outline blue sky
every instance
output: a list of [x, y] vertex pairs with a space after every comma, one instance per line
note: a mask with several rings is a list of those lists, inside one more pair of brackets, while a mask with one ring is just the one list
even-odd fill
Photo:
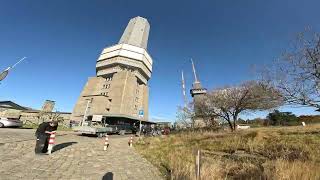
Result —
[[[117, 43], [130, 18], [140, 16], [147, 18], [151, 25], [148, 47], [148, 51], [154, 60], [152, 77], [149, 82], [150, 88], [150, 110], [151, 118], [174, 119], [178, 105], [182, 105], [182, 97], [180, 79], [180, 71], [184, 70], [188, 90], [193, 80], [190, 62], [191, 56], [195, 61], [198, 75], [203, 85], [209, 89], [238, 83], [255, 78], [252, 67], [267, 64], [279, 56], [281, 52], [285, 50], [297, 32], [303, 31], [306, 26], [310, 26], [316, 31], [320, 30], [319, 15], [320, 0], [244, 0], [238, 1], [234, 0], [180, 1], [159, 1], [83, 0], [57, 0], [53, 1], [35, 0], [0, 0], [0, 69], [4, 69], [10, 65], [14, 64], [20, 57], [27, 56], [27, 60], [17, 66], [0, 86], [0, 100], [12, 100], [22, 105], [39, 108], [46, 99], [55, 100], [58, 111], [71, 111], [88, 77], [95, 76], [95, 65], [97, 57], [103, 48]], [[282, 109], [292, 111], [297, 114], [310, 114], [314, 113], [313, 109], [288, 107]], [[266, 112], [243, 115], [247, 117], [265, 116]]]

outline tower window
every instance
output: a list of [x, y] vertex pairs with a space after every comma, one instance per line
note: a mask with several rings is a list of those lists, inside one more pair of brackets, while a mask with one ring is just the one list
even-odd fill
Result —
[[112, 99], [109, 99], [109, 102], [112, 102]]
[[112, 81], [112, 77], [108, 77], [107, 79], [106, 77], [106, 81]]
[[108, 96], [108, 92], [102, 92], [101, 95]]
[[109, 113], [110, 109], [110, 108], [106, 108], [106, 109]]

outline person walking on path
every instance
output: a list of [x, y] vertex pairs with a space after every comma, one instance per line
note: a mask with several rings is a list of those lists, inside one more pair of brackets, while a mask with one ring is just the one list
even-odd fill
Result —
[[56, 121], [53, 121], [49, 122], [44, 122], [39, 125], [35, 133], [36, 139], [37, 137], [35, 149], [35, 154], [38, 154], [47, 153], [48, 149], [49, 138], [51, 133], [57, 130], [58, 124], [58, 122]]

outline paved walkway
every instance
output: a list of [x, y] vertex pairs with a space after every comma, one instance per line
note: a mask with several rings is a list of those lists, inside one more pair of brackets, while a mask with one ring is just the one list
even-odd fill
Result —
[[103, 151], [103, 139], [79, 136], [72, 133], [68, 133], [58, 132], [56, 139], [56, 150], [53, 154], [40, 156], [34, 154], [34, 147], [35, 143], [33, 130], [17, 129], [0, 129], [0, 179], [10, 180], [11, 179], [45, 179], [52, 180], [56, 179], [95, 180], [104, 179], [125, 180], [129, 179], [132, 180], [136, 179], [143, 180], [155, 180], [162, 179], [159, 175], [158, 170], [142, 157], [132, 148], [128, 147], [128, 143], [129, 137], [125, 136], [109, 136], [110, 146], [107, 151]]

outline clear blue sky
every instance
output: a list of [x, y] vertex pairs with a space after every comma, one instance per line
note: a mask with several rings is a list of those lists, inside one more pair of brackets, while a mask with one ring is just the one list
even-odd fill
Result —
[[[270, 62], [277, 57], [289, 44], [297, 32], [303, 31], [306, 26], [310, 26], [318, 32], [320, 28], [319, 10], [320, 0], [244, 0], [238, 1], [234, 0], [180, 1], [165, 0], [157, 1], [146, 0], [142, 1], [98, 0], [57, 0], [53, 1], [45, 0], [0, 0], [0, 69], [4, 69], [15, 62], [19, 57], [28, 56], [27, 60], [17, 66], [0, 86], [0, 100], [12, 100], [22, 105], [40, 108], [44, 100], [49, 99], [56, 101], [56, 106], [59, 111], [71, 111], [88, 77], [95, 75], [95, 65], [97, 57], [103, 48], [117, 43], [130, 18], [137, 16], [147, 17], [151, 25], [148, 50], [154, 61], [152, 77], [150, 81], [150, 113], [153, 118], [159, 117], [170, 119], [175, 119], [177, 106], [182, 104], [182, 97], [180, 81], [180, 70], [185, 71], [187, 85], [189, 89], [193, 80], [189, 58], [194, 58], [200, 79], [203, 85], [209, 89], [237, 83], [255, 78], [251, 70], [254, 65], [261, 66]], [[292, 110], [298, 114], [309, 114], [314, 112], [310, 109], [296, 109], [286, 108], [283, 110]], [[245, 115], [252, 117], [266, 115], [263, 113]]]

